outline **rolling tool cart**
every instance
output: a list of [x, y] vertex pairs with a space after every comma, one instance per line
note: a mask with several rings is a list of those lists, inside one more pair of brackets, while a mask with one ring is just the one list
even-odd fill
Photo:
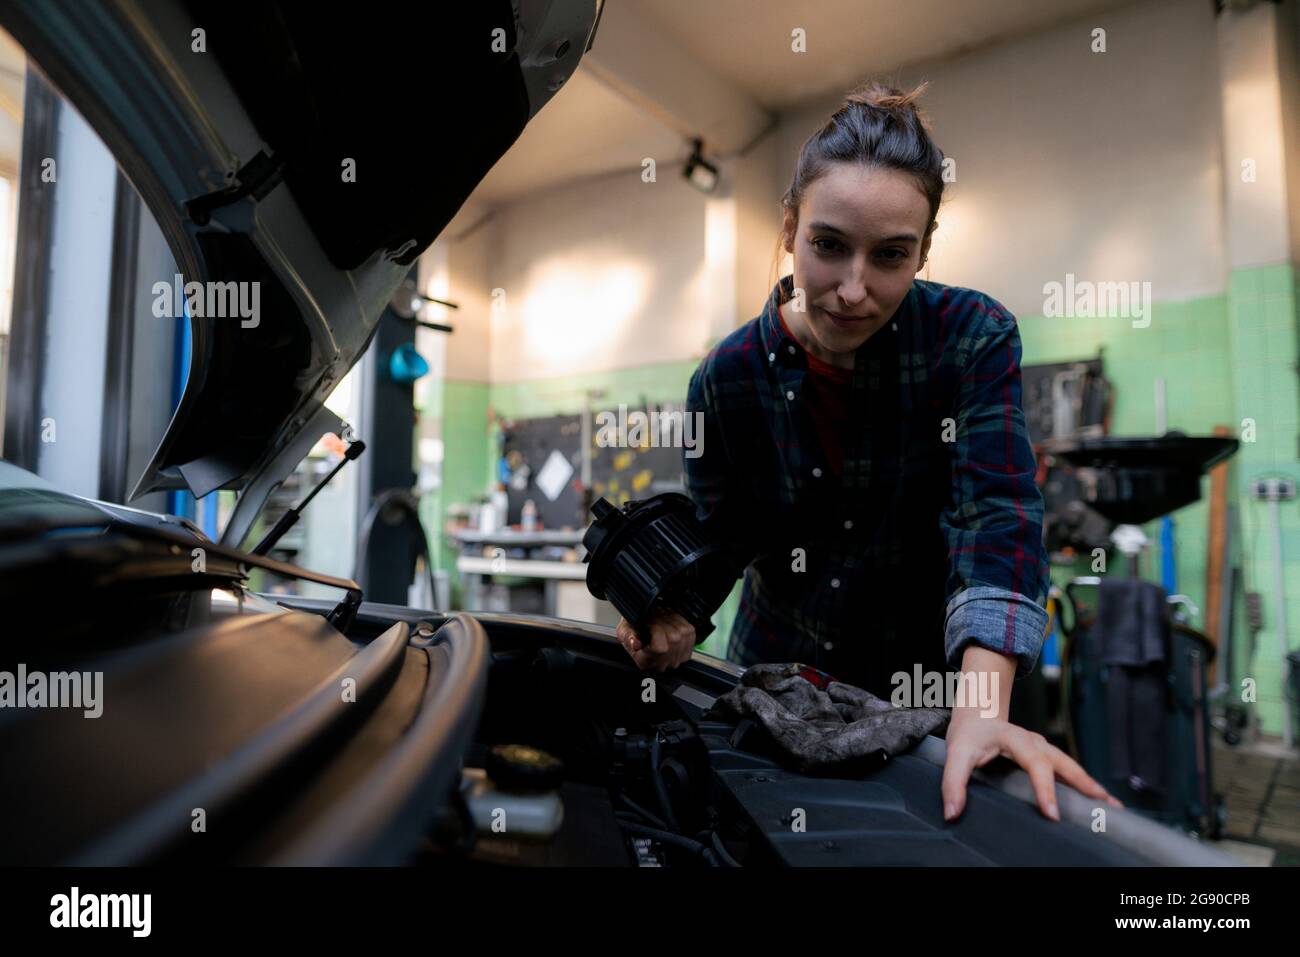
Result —
[[[1063, 627], [1067, 637], [1064, 671], [1069, 681], [1067, 696], [1071, 746], [1084, 769], [1130, 808], [1169, 825], [1199, 835], [1220, 836], [1226, 822], [1223, 801], [1212, 791], [1208, 666], [1217, 652], [1212, 642], [1188, 624], [1190, 603], [1183, 595], [1169, 596], [1161, 586], [1138, 579], [1138, 559], [1147, 539], [1138, 527], [1200, 498], [1200, 477], [1208, 468], [1236, 452], [1236, 439], [1194, 438], [1172, 433], [1153, 439], [1087, 439], [1062, 452], [1084, 478], [1088, 505], [1118, 524], [1111, 538], [1128, 561], [1128, 574], [1076, 578], [1065, 588], [1066, 603], [1074, 610], [1072, 625]], [[1098, 589], [1091, 603], [1082, 601], [1077, 593], [1084, 587]]]
[[[1096, 590], [1102, 580], [1090, 576], [1072, 580], [1064, 591], [1074, 612], [1074, 624], [1068, 629], [1066, 663], [1070, 746], [1082, 766], [1129, 808], [1181, 830], [1218, 839], [1226, 826], [1226, 810], [1221, 796], [1213, 793], [1207, 675], [1216, 650], [1206, 637], [1172, 616], [1166, 624], [1161, 659], [1137, 668], [1113, 662], [1105, 635], [1097, 626], [1100, 594], [1091, 603], [1078, 597], [1081, 589]], [[1159, 585], [1148, 584], [1168, 606], [1176, 605], [1182, 596], [1164, 597]], [[1138, 683], [1133, 680], [1133, 672], [1141, 672]]]

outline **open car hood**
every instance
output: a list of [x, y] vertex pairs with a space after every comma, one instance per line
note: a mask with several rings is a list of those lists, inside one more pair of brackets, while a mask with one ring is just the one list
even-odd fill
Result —
[[[395, 288], [531, 118], [567, 80], [592, 42], [602, 0], [473, 0], [420, 4], [370, 2], [337, 14], [303, 0], [98, 0], [0, 0], [0, 21], [96, 131], [157, 219], [186, 284], [197, 281], [212, 293], [189, 312], [192, 348], [189, 378], [173, 420], [131, 498], [160, 489], [188, 488], [198, 497], [220, 488], [243, 490], [222, 540], [238, 545], [264, 501], [321, 435], [342, 425], [322, 403], [364, 351]], [[163, 300], [184, 306], [186, 292]], [[198, 315], [215, 304], [223, 315]]]

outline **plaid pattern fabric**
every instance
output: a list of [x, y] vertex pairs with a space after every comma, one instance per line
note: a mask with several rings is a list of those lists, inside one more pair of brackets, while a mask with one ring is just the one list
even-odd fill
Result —
[[687, 412], [702, 412], [703, 454], [683, 457], [687, 488], [709, 533], [726, 543], [744, 580], [741, 606], [730, 640], [727, 658], [738, 663], [801, 661], [886, 697], [893, 673], [959, 667], [962, 649], [972, 641], [1017, 659], [1017, 675], [1028, 674], [1038, 656], [1047, 622], [1048, 563], [1041, 537], [1043, 508], [1020, 398], [1020, 343], [1015, 320], [999, 303], [977, 291], [916, 280], [892, 320], [857, 349], [841, 476], [833, 475], [802, 400], [808, 368], [807, 354], [782, 328], [776, 310], [792, 296], [793, 275], [774, 287], [762, 314], [719, 342], [691, 376]]

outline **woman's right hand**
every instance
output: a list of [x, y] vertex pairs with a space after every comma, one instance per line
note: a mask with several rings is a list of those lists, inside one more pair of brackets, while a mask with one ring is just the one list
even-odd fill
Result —
[[652, 620], [648, 645], [644, 645], [631, 625], [621, 617], [616, 630], [616, 637], [641, 670], [653, 670], [661, 672], [681, 664], [691, 657], [696, 641], [694, 626], [675, 612], [666, 609], [657, 613]]

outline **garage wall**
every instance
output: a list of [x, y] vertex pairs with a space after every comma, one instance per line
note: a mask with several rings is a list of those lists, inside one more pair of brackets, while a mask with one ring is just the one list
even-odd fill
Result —
[[[1042, 312], [1042, 284], [1071, 270], [1079, 277], [1150, 280], [1156, 300], [1180, 301], [1223, 291], [1226, 278], [1223, 230], [1219, 100], [1214, 18], [1209, 4], [1167, 0], [1137, 5], [1058, 27], [1030, 38], [997, 45], [955, 60], [900, 71], [905, 89], [929, 79], [931, 86], [921, 101], [932, 119], [937, 143], [956, 163], [956, 179], [940, 212], [930, 279], [987, 290], [1019, 316]], [[788, 182], [800, 144], [840, 102], [832, 96], [788, 117], [782, 128], [781, 177]], [[1097, 26], [1106, 30], [1106, 53], [1091, 53], [1091, 31]]]
[[675, 362], [700, 352], [706, 335], [703, 319], [706, 197], [667, 171], [646, 184], [637, 169], [550, 192], [506, 209], [499, 220], [500, 254], [491, 271], [492, 282], [505, 292], [505, 305], [493, 315], [490, 374], [493, 382], [520, 382]]

